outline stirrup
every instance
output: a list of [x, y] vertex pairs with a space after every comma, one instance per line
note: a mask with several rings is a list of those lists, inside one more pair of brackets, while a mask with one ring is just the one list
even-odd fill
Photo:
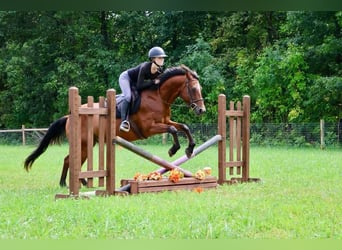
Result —
[[120, 127], [120, 131], [129, 132], [130, 128], [130, 124], [129, 121], [125, 120], [121, 122]]

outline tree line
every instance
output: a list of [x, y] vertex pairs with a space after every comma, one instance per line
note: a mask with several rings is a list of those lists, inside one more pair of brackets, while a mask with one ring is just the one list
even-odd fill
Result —
[[173, 106], [173, 120], [189, 123], [210, 123], [217, 119], [217, 95], [223, 92], [229, 100], [238, 101], [245, 95], [251, 95], [252, 122], [295, 123], [316, 122], [320, 119], [334, 122], [341, 118], [342, 108], [342, 11], [319, 12], [303, 11], [227, 11], [210, 12], [194, 11], [0, 11], [0, 128], [18, 128], [23, 124], [27, 127], [44, 127], [68, 112], [67, 94], [69, 86], [77, 86], [84, 101], [89, 94], [95, 97], [104, 96], [107, 88], [114, 88], [119, 92], [118, 79], [120, 72], [147, 60], [147, 51], [154, 46], [161, 46], [168, 55], [165, 67], [170, 67], [185, 64], [198, 73], [208, 113], [199, 118], [192, 114], [186, 106], [178, 105]]

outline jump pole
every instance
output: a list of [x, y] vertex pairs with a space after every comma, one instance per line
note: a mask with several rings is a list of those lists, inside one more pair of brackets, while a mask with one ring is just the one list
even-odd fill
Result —
[[113, 141], [113, 142], [131, 151], [148, 160], [169, 170], [176, 169], [177, 169], [184, 173], [184, 176], [188, 177], [192, 177], [193, 175], [192, 173], [177, 166], [177, 165], [170, 163], [165, 160], [146, 151], [138, 147], [122, 138], [118, 136], [117, 135]]
[[[185, 155], [172, 162], [172, 164], [178, 166], [193, 158], [201, 153], [210, 147], [214, 144], [220, 141], [221, 141], [222, 137], [221, 135], [215, 135], [210, 139], [205, 142], [196, 148], [195, 148], [191, 157], [189, 158]], [[161, 169], [157, 170], [158, 173], [163, 174], [169, 170], [165, 168], [159, 168]]]
[[[175, 166], [176, 168], [181, 170], [182, 169], [178, 166], [180, 165], [200, 154], [200, 153], [204, 151], [214, 144], [218, 142], [222, 139], [222, 135], [215, 135], [213, 137], [194, 149], [192, 156], [189, 158], [185, 155], [177, 159], [171, 163], [171, 166]], [[159, 169], [156, 172], [160, 173], [161, 175], [169, 171], [170, 170], [169, 168], [165, 168], [164, 165], [160, 165], [164, 167]], [[129, 191], [132, 185], [128, 184], [123, 186], [118, 190], [121, 191]], [[157, 157], [145, 152], [146, 156], [149, 155], [147, 156], [151, 158], [153, 157]], [[127, 142], [126, 144], [130, 144], [132, 143]], [[167, 161], [161, 160], [165, 163]], [[191, 175], [187, 177], [192, 177], [192, 175]], [[136, 153], [138, 152], [134, 151], [132, 151]], [[124, 147], [128, 149], [128, 148], [124, 146]], [[120, 145], [122, 144], [117, 143]], [[134, 145], [132, 144], [133, 145], [128, 145], [130, 146]], [[140, 147], [139, 150], [141, 151]]]

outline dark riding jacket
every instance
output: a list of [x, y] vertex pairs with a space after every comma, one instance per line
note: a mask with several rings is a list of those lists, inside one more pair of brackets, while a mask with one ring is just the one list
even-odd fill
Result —
[[127, 70], [129, 76], [131, 81], [131, 87], [135, 87], [139, 90], [146, 88], [154, 84], [153, 80], [157, 78], [160, 74], [161, 72], [159, 71], [154, 74], [151, 73], [152, 62], [144, 62], [139, 65], [133, 68]]

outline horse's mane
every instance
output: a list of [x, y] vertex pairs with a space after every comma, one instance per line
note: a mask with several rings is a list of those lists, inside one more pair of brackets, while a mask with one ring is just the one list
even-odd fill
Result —
[[145, 89], [153, 90], [157, 90], [161, 85], [169, 79], [175, 76], [181, 75], [185, 75], [188, 72], [190, 72], [192, 76], [196, 78], [198, 80], [199, 78], [196, 72], [191, 70], [191, 69], [186, 66], [182, 64], [182, 65], [176, 67], [172, 67], [168, 68], [161, 74], [156, 78], [160, 80], [160, 83], [158, 84], [153, 84], [147, 87], [148, 88], [139, 89], [139, 91], [141, 91]]
[[200, 79], [199, 78], [196, 72], [193, 71], [186, 66], [185, 65], [181, 65], [177, 67], [175, 67], [167, 68], [162, 74], [158, 76], [159, 81], [160, 79], [160, 84], [164, 83], [167, 80], [172, 77], [179, 75], [184, 75], [187, 73], [185, 72], [190, 72], [196, 79]]

